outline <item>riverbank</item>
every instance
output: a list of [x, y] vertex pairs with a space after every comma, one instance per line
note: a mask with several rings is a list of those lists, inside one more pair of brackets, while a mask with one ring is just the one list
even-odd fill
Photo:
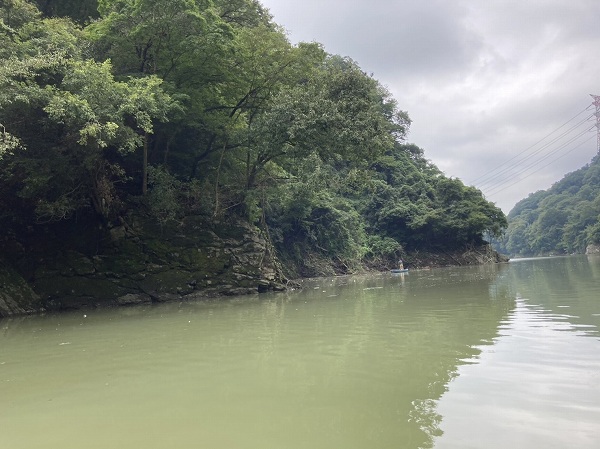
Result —
[[[197, 216], [189, 216], [174, 224], [160, 226], [153, 220], [137, 216], [105, 232], [81, 223], [77, 228], [46, 228], [44, 235], [36, 235], [20, 241], [14, 239], [3, 245], [4, 262], [0, 263], [0, 317], [52, 310], [64, 310], [199, 299], [285, 290], [288, 286], [298, 284], [289, 280], [299, 271], [281, 261], [269, 241], [258, 228], [242, 221], [208, 222]], [[487, 245], [449, 252], [414, 251], [401, 255], [407, 268], [417, 268], [495, 263], [508, 261]], [[312, 276], [325, 276], [387, 270], [394, 268], [391, 260], [365, 261], [350, 268], [338, 259], [321, 257], [313, 266]]]
[[[283, 291], [290, 286], [299, 287], [299, 280], [274, 282], [274, 271], [264, 267], [262, 274], [247, 274], [257, 268], [246, 265], [245, 274], [240, 272], [243, 265], [233, 265], [230, 275], [221, 274], [212, 279], [204, 278], [200, 284], [188, 269], [180, 267], [179, 269], [150, 264], [145, 268], [134, 269], [136, 261], [117, 256], [110, 260], [106, 257], [89, 258], [82, 254], [70, 251], [57, 257], [52, 268], [40, 268], [31, 284], [5, 263], [0, 263], [0, 318], [49, 311], [118, 306], [171, 301], [188, 301], [234, 295], [254, 295], [266, 290]], [[460, 266], [508, 262], [508, 260], [487, 247], [463, 251], [439, 253], [415, 252], [406, 255], [406, 266], [412, 269], [424, 269], [449, 266]], [[387, 271], [391, 268], [383, 265], [376, 266], [366, 265], [353, 273]], [[126, 262], [121, 273], [100, 270], [101, 266], [111, 265], [116, 269], [120, 262]], [[235, 256], [239, 262], [249, 262], [253, 256], [249, 253]]]
[[254, 227], [241, 221], [208, 224], [198, 216], [188, 216], [175, 225], [159, 226], [155, 221], [137, 216], [105, 233], [98, 233], [88, 228], [86, 234], [66, 232], [62, 229], [48, 230], [46, 242], [36, 244], [37, 238], [27, 238], [28, 245], [15, 243], [9, 255], [14, 264], [4, 263], [1, 278], [4, 294], [0, 303], [0, 316], [46, 310], [58, 310], [136, 304], [254, 293], [261, 291], [286, 289], [267, 244]]

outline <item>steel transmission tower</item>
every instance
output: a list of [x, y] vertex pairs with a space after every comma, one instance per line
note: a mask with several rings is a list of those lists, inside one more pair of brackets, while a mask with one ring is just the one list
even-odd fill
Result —
[[600, 96], [596, 95], [590, 94], [591, 95], [593, 99], [593, 103], [591, 103], [595, 106], [596, 110], [595, 114], [596, 118], [597, 136], [597, 150], [600, 155]]

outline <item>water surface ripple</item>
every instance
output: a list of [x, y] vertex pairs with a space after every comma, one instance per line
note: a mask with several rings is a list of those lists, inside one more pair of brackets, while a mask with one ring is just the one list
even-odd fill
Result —
[[301, 291], [196, 303], [176, 303], [106, 310], [92, 310], [0, 321], [0, 448], [199, 448], [395, 448], [596, 447], [599, 440], [600, 320], [600, 260], [575, 257], [524, 261], [489, 267], [467, 267], [305, 281]]

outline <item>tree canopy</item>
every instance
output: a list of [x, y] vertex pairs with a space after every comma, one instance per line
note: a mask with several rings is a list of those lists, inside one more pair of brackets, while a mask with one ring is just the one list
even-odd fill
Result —
[[[0, 217], [1, 225], [18, 233], [24, 224], [36, 226], [90, 216], [107, 229], [124, 220], [128, 212], [141, 206], [160, 221], [171, 220], [193, 212], [215, 221], [232, 214], [246, 219], [263, 228], [283, 256], [298, 260], [313, 252], [351, 264], [368, 257], [394, 257], [405, 249], [458, 247], [482, 243], [486, 234], [499, 235], [506, 224], [505, 216], [476, 189], [446, 176], [424, 157], [424, 150], [405, 142], [411, 121], [386, 88], [349, 58], [327, 54], [318, 42], [294, 45], [257, 0], [106, 0], [75, 2], [68, 0], [7, 0], [0, 5]], [[550, 212], [546, 220], [564, 228], [564, 218]]]

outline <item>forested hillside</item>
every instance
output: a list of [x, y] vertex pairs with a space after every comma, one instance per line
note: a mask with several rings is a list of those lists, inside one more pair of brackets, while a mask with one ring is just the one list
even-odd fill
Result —
[[319, 43], [293, 44], [257, 0], [5, 0], [0, 3], [0, 220], [6, 249], [18, 241], [22, 251], [52, 230], [94, 225], [101, 233], [128, 223], [132, 214], [143, 214], [165, 228], [189, 215], [202, 216], [205, 223], [222, 223], [231, 218], [242, 219], [258, 227], [293, 274], [318, 274], [317, 260], [329, 259], [349, 269], [366, 261], [392, 260], [411, 250], [448, 250], [481, 244], [486, 233], [499, 236], [507, 221], [500, 209], [483, 198], [481, 192], [441, 173], [419, 147], [406, 142], [410, 120], [385, 88], [349, 58], [327, 54]]
[[526, 256], [577, 253], [585, 253], [587, 245], [600, 244], [600, 155], [596, 155], [590, 163], [577, 171], [568, 174], [546, 191], [538, 191], [516, 204], [509, 214], [509, 225], [499, 249], [509, 254]]

